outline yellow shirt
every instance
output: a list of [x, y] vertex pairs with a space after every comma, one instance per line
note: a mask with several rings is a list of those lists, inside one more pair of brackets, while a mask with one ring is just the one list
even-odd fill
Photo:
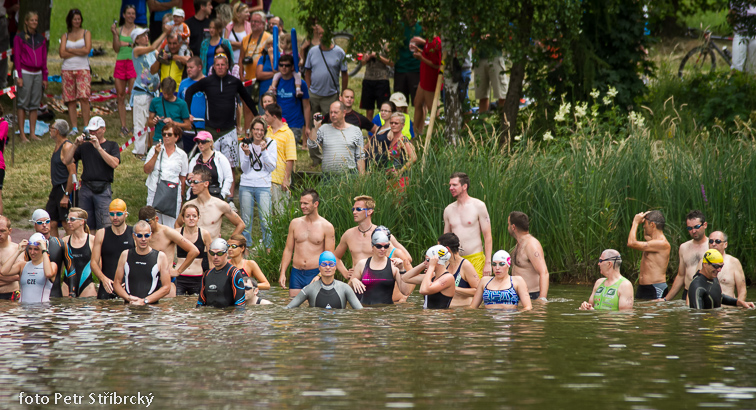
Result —
[[182, 80], [183, 75], [184, 67], [175, 61], [171, 61], [171, 65], [161, 64], [160, 67], [160, 77], [161, 81], [169, 76], [173, 78], [176, 82], [176, 88], [175, 92], [178, 92], [179, 86]]
[[260, 60], [261, 54], [264, 50], [262, 46], [272, 35], [268, 32], [264, 32], [261, 38], [259, 47], [257, 41], [260, 35], [250, 34], [243, 39], [241, 48], [242, 52], [240, 54], [240, 60], [244, 60], [245, 56], [251, 57], [253, 62], [249, 64], [243, 64], [245, 76], [244, 80], [250, 80], [256, 77], [257, 62]]
[[276, 132], [274, 134], [269, 126], [266, 136], [276, 141], [277, 147], [277, 162], [276, 169], [272, 172], [271, 177], [272, 183], [281, 185], [284, 179], [285, 173], [286, 162], [290, 160], [297, 161], [297, 154], [295, 138], [293, 133], [290, 129], [287, 124], [284, 123], [280, 129]]

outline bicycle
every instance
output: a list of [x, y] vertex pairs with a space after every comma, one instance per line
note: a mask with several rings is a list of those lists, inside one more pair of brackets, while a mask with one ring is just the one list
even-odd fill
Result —
[[[682, 60], [678, 72], [678, 77], [683, 78], [686, 65], [687, 64], [689, 71], [706, 71], [707, 69], [711, 72], [715, 71], [716, 67], [716, 51], [729, 67], [732, 62], [732, 52], [725, 46], [720, 49], [713, 40], [727, 41], [732, 42], [733, 37], [714, 36], [711, 31], [705, 30], [702, 38], [703, 44], [692, 49], [688, 52]], [[685, 36], [700, 37], [694, 33], [699, 30], [692, 28], [688, 28]]]

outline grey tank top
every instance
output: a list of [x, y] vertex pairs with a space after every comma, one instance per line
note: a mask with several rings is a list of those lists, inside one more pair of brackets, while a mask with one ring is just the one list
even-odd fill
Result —
[[21, 294], [20, 299], [20, 303], [38, 303], [49, 302], [51, 289], [53, 284], [49, 279], [45, 277], [43, 263], [34, 266], [32, 262], [27, 262], [22, 271], [19, 281], [19, 286]]

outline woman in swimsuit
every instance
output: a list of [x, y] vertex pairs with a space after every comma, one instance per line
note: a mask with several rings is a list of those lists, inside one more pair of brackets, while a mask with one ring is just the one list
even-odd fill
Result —
[[[0, 270], [0, 275], [7, 276], [16, 276], [19, 282], [20, 298], [19, 303], [44, 303], [49, 302], [53, 281], [57, 272], [57, 264], [50, 261], [49, 253], [47, 248], [48, 242], [41, 233], [35, 233], [27, 240], [22, 240], [15, 254], [5, 262]], [[28, 262], [18, 258], [27, 250], [30, 259]]]
[[390, 239], [386, 233], [376, 229], [371, 236], [372, 256], [358, 262], [354, 267], [354, 272], [348, 283], [354, 290], [363, 305], [375, 305], [392, 304], [395, 284], [403, 294], [408, 295], [411, 291], [411, 287], [403, 283], [400, 272], [389, 257]]
[[93, 279], [90, 265], [92, 252], [91, 249], [94, 242], [94, 235], [90, 235], [87, 223], [88, 214], [84, 209], [74, 207], [69, 210], [67, 221], [72, 234], [62, 239], [67, 246], [67, 251], [64, 262], [66, 266], [66, 276], [62, 288], [62, 294], [72, 297], [96, 297], [97, 291]]
[[238, 269], [243, 270], [248, 277], [253, 278], [258, 282], [257, 287], [262, 290], [266, 290], [270, 289], [270, 284], [255, 261], [244, 258], [245, 254], [247, 251], [247, 242], [243, 235], [239, 234], [235, 234], [230, 237], [227, 243], [229, 247], [228, 252], [229, 262]]
[[[208, 250], [212, 239], [210, 233], [205, 230], [201, 230], [198, 226], [200, 214], [198, 207], [192, 204], [187, 204], [182, 208], [181, 213], [184, 223], [180, 230], [181, 235], [191, 243], [195, 245], [200, 252], [199, 256], [195, 258], [187, 269], [177, 277], [175, 284], [175, 288], [176, 295], [192, 295], [200, 293], [201, 283], [201, 279], [205, 271], [209, 270]], [[177, 247], [177, 266], [181, 266], [189, 254], [179, 247]]]
[[454, 277], [447, 271], [447, 265], [452, 255], [451, 251], [443, 245], [433, 245], [426, 253], [424, 262], [419, 264], [407, 272], [402, 276], [402, 280], [406, 283], [419, 284], [420, 288], [419, 292], [425, 296], [424, 308], [433, 309], [445, 309], [450, 307], [453, 298], [455, 294], [455, 282]]
[[447, 269], [454, 276], [455, 284], [455, 293], [450, 307], [465, 307], [469, 306], [476, 292], [480, 279], [475, 268], [471, 262], [461, 257], [459, 253], [460, 245], [459, 239], [456, 234], [450, 232], [442, 235], [438, 238], [438, 244], [447, 247], [451, 252], [451, 257]]
[[532, 307], [527, 285], [522, 277], [514, 277], [509, 274], [509, 269], [511, 265], [511, 260], [510, 256], [506, 251], [500, 250], [493, 255], [492, 260], [493, 277], [483, 277], [477, 286], [477, 290], [470, 306], [472, 308], [478, 308], [482, 302], [487, 309], [516, 309], [519, 303], [526, 310], [530, 310]]

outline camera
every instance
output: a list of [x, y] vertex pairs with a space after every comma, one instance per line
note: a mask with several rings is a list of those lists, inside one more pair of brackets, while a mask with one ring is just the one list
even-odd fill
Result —
[[317, 113], [313, 115], [313, 120], [316, 121], [322, 121], [323, 119], [323, 115], [319, 113]]
[[251, 57], [248, 56], [243, 58], [242, 63], [245, 65], [253, 64], [254, 63], [254, 59]]
[[85, 129], [83, 133], [83, 139], [84, 141], [88, 141], [92, 139], [92, 137], [89, 130]]

